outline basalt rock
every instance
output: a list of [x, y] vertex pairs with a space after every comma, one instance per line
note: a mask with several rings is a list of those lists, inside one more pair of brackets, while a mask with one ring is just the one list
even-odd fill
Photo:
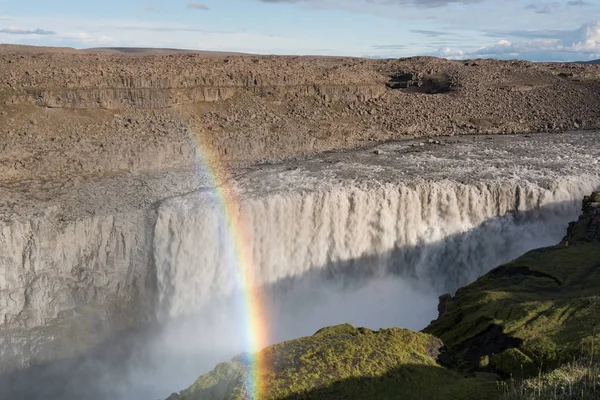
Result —
[[600, 67], [593, 65], [484, 60], [461, 62], [426, 57], [392, 60], [375, 60], [347, 58], [253, 56], [170, 52], [148, 52], [130, 53], [2, 46], [0, 50], [0, 166], [4, 179], [26, 179], [74, 174], [95, 174], [185, 167], [196, 160], [198, 147], [207, 148], [224, 162], [243, 165], [330, 150], [362, 147], [374, 141], [385, 141], [417, 136], [472, 134], [519, 133], [598, 128]]

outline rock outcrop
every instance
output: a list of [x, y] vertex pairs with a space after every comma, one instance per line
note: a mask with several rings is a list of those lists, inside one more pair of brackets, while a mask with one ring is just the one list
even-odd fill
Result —
[[429, 335], [396, 328], [377, 331], [345, 325], [324, 328], [312, 336], [298, 339], [267, 348], [256, 356], [260, 361], [256, 364], [249, 362], [252, 358], [240, 356], [218, 366], [211, 372], [201, 377], [189, 388], [181, 393], [170, 396], [168, 400], [213, 400], [255, 398], [257, 392], [260, 399], [360, 399], [371, 398], [384, 399], [391, 398], [414, 399], [496, 399], [495, 382], [465, 377], [440, 367], [435, 361], [441, 342]]
[[494, 371], [506, 377], [537, 376], [540, 371], [551, 369], [581, 357], [591, 360], [598, 356], [594, 345], [600, 338], [600, 302], [597, 297], [600, 292], [600, 237], [595, 230], [590, 233], [590, 227], [600, 217], [600, 203], [593, 202], [600, 197], [600, 192], [595, 192], [584, 199], [582, 216], [569, 226], [568, 234], [558, 245], [532, 251], [509, 263], [493, 270], [472, 284], [459, 290], [451, 300], [446, 300], [439, 316], [425, 331], [442, 339], [445, 345], [441, 359], [446, 364], [460, 369]]

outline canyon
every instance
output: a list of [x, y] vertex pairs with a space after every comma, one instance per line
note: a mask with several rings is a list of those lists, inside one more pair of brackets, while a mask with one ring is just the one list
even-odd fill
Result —
[[[243, 317], [239, 300], [244, 291], [235, 258], [242, 241], [254, 266], [251, 279], [264, 293], [264, 313], [269, 316], [269, 344], [313, 333], [322, 326], [348, 322], [369, 327], [397, 326], [420, 330], [436, 317], [438, 296], [470, 283], [487, 271], [528, 251], [561, 240], [566, 223], [578, 216], [581, 197], [600, 187], [598, 117], [600, 70], [595, 65], [535, 63], [491, 60], [451, 61], [429, 58], [395, 60], [184, 54], [133, 55], [0, 46], [0, 374], [0, 394], [26, 399], [52, 394], [51, 398], [158, 398], [188, 386], [201, 373], [245, 350]], [[240, 221], [239, 229], [231, 229], [231, 215]]]

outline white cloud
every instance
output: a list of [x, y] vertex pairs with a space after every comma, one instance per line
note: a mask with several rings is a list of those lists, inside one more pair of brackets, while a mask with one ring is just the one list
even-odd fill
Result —
[[0, 29], [0, 34], [23, 35], [55, 35], [55, 32], [38, 28], [34, 29], [24, 29], [16, 27], [8, 27]]
[[202, 3], [194, 2], [190, 2], [192, 3], [188, 3], [187, 7], [190, 9], [208, 11], [209, 9], [209, 7]]
[[554, 11], [561, 6], [561, 4], [557, 2], [550, 2], [552, 3], [545, 2], [541, 2], [539, 3], [533, 3], [526, 6], [525, 9], [534, 11], [535, 13], [542, 14], [548, 14]]
[[457, 60], [464, 59], [465, 57], [465, 53], [464, 51], [460, 49], [456, 49], [448, 47], [442, 47], [435, 52], [428, 55], [433, 55], [439, 57], [445, 58], [453, 60]]
[[[526, 37], [530, 39], [513, 42], [507, 39], [501, 39], [493, 44], [482, 46], [475, 50], [470, 51], [448, 48], [443, 48], [430, 54], [453, 59], [478, 58], [527, 59], [537, 61], [573, 61], [600, 58], [600, 21], [593, 21], [574, 30], [568, 30], [544, 31], [516, 32], [517, 36]], [[506, 32], [506, 36], [511, 36], [510, 32]]]

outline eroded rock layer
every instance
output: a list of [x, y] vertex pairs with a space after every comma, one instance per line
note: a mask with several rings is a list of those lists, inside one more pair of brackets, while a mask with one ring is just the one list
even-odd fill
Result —
[[367, 145], [371, 141], [393, 140], [411, 136], [489, 133], [518, 133], [599, 128], [600, 69], [597, 65], [557, 64], [485, 60], [459, 62], [424, 57], [396, 60], [374, 60], [346, 58], [291, 57], [187, 54], [183, 53], [127, 55], [34, 49], [5, 46], [0, 49], [0, 136], [3, 140], [0, 155], [1, 179], [29, 179], [35, 177], [171, 168], [187, 165], [194, 159], [194, 148], [200, 145], [212, 149], [221, 159], [240, 164], [307, 154], [325, 150], [354, 148]]

